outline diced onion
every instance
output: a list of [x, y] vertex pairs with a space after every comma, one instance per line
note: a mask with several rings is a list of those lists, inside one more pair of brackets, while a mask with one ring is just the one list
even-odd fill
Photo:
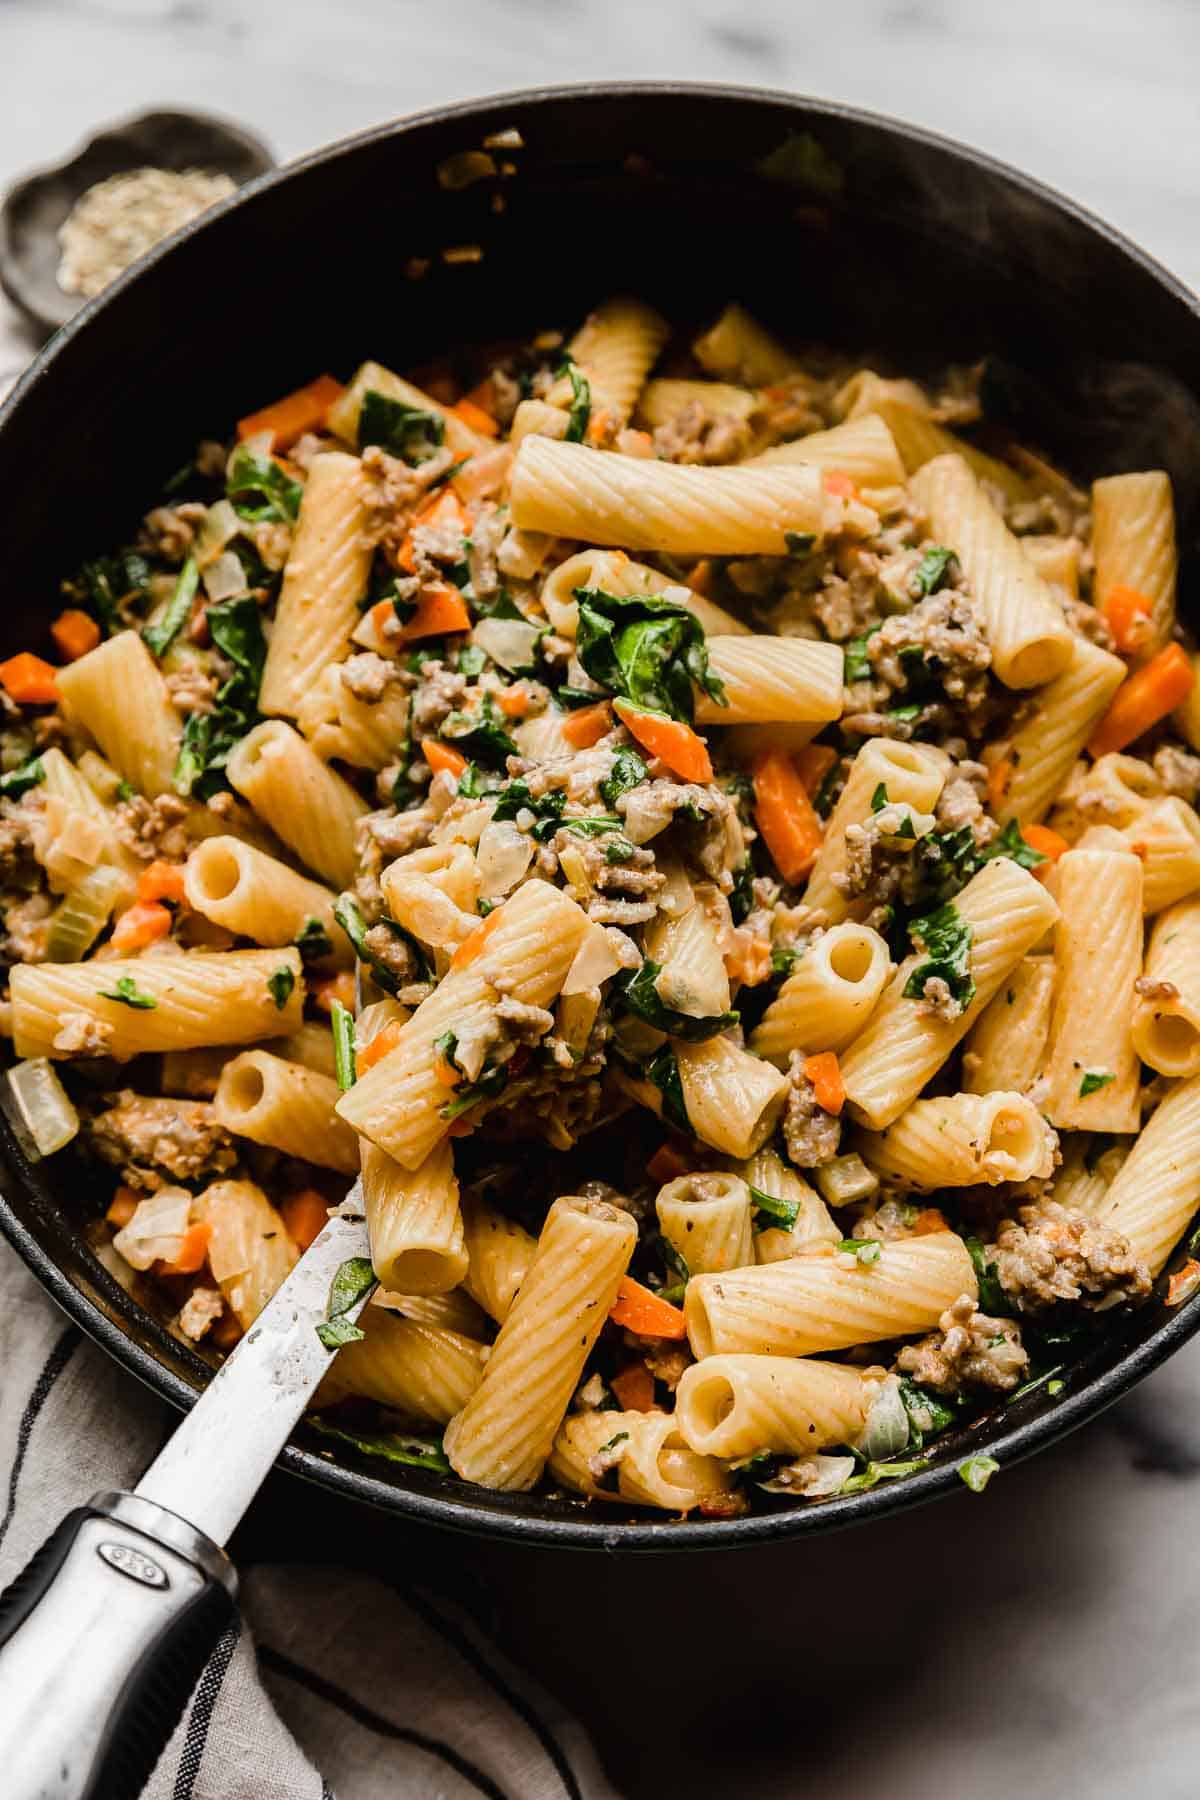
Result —
[[524, 620], [493, 618], [484, 618], [473, 628], [472, 637], [475, 644], [486, 652], [498, 665], [511, 672], [527, 666], [533, 661], [537, 639], [541, 635], [538, 627]]
[[217, 602], [227, 599], [246, 590], [247, 586], [245, 571], [237, 553], [225, 550], [203, 573], [202, 579], [206, 593], [210, 601]]
[[106, 924], [118, 897], [128, 884], [127, 877], [111, 864], [100, 864], [76, 883], [67, 894], [51, 919], [48, 930], [46, 948], [47, 960], [53, 962], [73, 962], [82, 960]]
[[198, 566], [203, 571], [220, 556], [225, 546], [242, 528], [242, 523], [230, 501], [223, 499], [210, 506], [197, 534], [195, 545], [195, 555]]
[[92, 1252], [96, 1259], [126, 1292], [132, 1292], [135, 1285], [135, 1273], [125, 1259], [118, 1254], [111, 1241], [92, 1246]]
[[907, 1447], [910, 1435], [910, 1422], [901, 1394], [899, 1379], [890, 1375], [881, 1385], [869, 1409], [864, 1429], [855, 1446], [870, 1461], [883, 1461], [898, 1454]]
[[533, 858], [534, 846], [532, 839], [518, 828], [513, 821], [492, 821], [484, 829], [479, 838], [476, 854], [480, 881], [480, 895], [485, 898], [495, 898], [511, 891], [524, 876]]
[[114, 1249], [136, 1270], [148, 1270], [157, 1259], [173, 1263], [181, 1250], [183, 1237], [188, 1227], [192, 1197], [186, 1190], [175, 1187], [165, 1187], [137, 1204], [128, 1224], [117, 1233], [113, 1240]]
[[879, 1188], [879, 1180], [855, 1152], [835, 1158], [816, 1171], [817, 1184], [825, 1200], [832, 1206], [842, 1206], [867, 1197]]
[[621, 969], [622, 961], [604, 927], [592, 922], [583, 937], [578, 950], [564, 980], [561, 991], [566, 996], [598, 988]]
[[778, 1478], [758, 1484], [764, 1492], [811, 1499], [828, 1497], [838, 1492], [853, 1473], [856, 1465], [853, 1456], [830, 1456], [817, 1454], [797, 1459], [788, 1467], [802, 1474], [802, 1480], [785, 1481]]
[[8, 1082], [18, 1113], [40, 1157], [52, 1155], [74, 1139], [80, 1128], [79, 1116], [49, 1060], [44, 1057], [19, 1062], [8, 1071]]

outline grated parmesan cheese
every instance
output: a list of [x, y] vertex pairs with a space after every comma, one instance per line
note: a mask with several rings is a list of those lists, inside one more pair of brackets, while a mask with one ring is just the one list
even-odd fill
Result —
[[178, 171], [146, 167], [99, 181], [82, 194], [58, 232], [62, 253], [56, 277], [62, 290], [90, 297], [97, 295], [130, 265], [169, 234], [236, 190], [236, 183], [227, 175], [195, 169]]

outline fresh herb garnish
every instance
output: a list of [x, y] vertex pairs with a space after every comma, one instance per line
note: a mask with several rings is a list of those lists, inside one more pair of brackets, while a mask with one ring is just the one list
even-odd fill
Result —
[[882, 627], [877, 625], [870, 628], [864, 635], [850, 640], [845, 644], [843, 681], [846, 686], [871, 678], [873, 672], [867, 649], [870, 640]]
[[1079, 1098], [1085, 1098], [1098, 1091], [1115, 1080], [1115, 1075], [1109, 1070], [1085, 1070], [1079, 1085]]
[[187, 622], [199, 582], [199, 570], [195, 557], [189, 555], [183, 564], [174, 589], [159, 623], [145, 626], [141, 634], [148, 647], [156, 657], [161, 658]]
[[916, 600], [932, 595], [946, 582], [949, 566], [955, 555], [954, 550], [939, 546], [932, 546], [924, 555], [909, 580], [908, 587], [911, 597]]
[[358, 424], [358, 446], [360, 450], [370, 445], [378, 445], [388, 453], [414, 466], [428, 460], [444, 442], [445, 422], [440, 415], [389, 397], [371, 388], [363, 395]]
[[16, 799], [45, 780], [44, 764], [39, 756], [35, 756], [19, 766], [0, 776], [0, 794], [10, 799]]
[[647, 766], [638, 753], [631, 748], [625, 747], [616, 751], [610, 773], [599, 782], [599, 791], [605, 803], [613, 808], [620, 797], [649, 779]]
[[630, 700], [634, 705], [691, 723], [694, 712], [693, 683], [721, 705], [727, 704], [723, 684], [710, 670], [704, 631], [698, 619], [684, 606], [653, 596], [613, 596], [600, 589], [575, 589], [578, 605], [577, 656], [587, 675], [611, 692]]
[[669, 1045], [664, 1045], [655, 1055], [645, 1070], [646, 1077], [659, 1091], [662, 1096], [663, 1116], [689, 1135], [692, 1129], [687, 1113], [677, 1061], [674, 1053]]
[[335, 1272], [331, 1285], [326, 1320], [316, 1326], [317, 1337], [327, 1349], [333, 1350], [365, 1337], [364, 1331], [347, 1316], [378, 1285], [370, 1258], [357, 1257], [345, 1260]]
[[115, 991], [100, 990], [100, 996], [138, 1010], [153, 1010], [159, 1005], [156, 998], [138, 989], [134, 977], [126, 975], [118, 978], [115, 985]]
[[452, 1121], [484, 1100], [498, 1096], [507, 1086], [510, 1072], [508, 1063], [483, 1068], [476, 1081], [456, 1090], [453, 1099], [441, 1109], [441, 1118]]
[[288, 965], [282, 965], [268, 977], [266, 985], [277, 1009], [283, 1011], [295, 987], [296, 978], [293, 970]]
[[440, 1474], [450, 1474], [450, 1465], [441, 1446], [441, 1442], [399, 1433], [362, 1434], [334, 1425], [319, 1417], [311, 1417], [306, 1421], [310, 1428], [332, 1439], [342, 1442], [365, 1455], [378, 1457], [401, 1465], [425, 1469]]
[[995, 1458], [984, 1455], [975, 1455], [958, 1465], [957, 1472], [970, 1491], [977, 1494], [983, 1492], [993, 1475], [999, 1470], [1000, 1464]]
[[354, 1020], [351, 1012], [341, 1001], [334, 999], [331, 1005], [331, 1021], [336, 1079], [339, 1089], [346, 1091], [354, 1085], [356, 1080], [356, 1056]]
[[304, 485], [293, 480], [272, 457], [261, 454], [245, 445], [239, 445], [232, 454], [226, 477], [226, 494], [240, 518], [252, 523], [294, 521], [298, 514]]
[[565, 442], [583, 443], [590, 422], [592, 402], [590, 384], [569, 352], [565, 352], [561, 363], [555, 373], [559, 379], [568, 378], [572, 392], [572, 401], [569, 411]]
[[464, 1073], [455, 1059], [458, 1047], [458, 1038], [456, 1033], [449, 1029], [434, 1040], [434, 1047], [442, 1061], [459, 1073]]
[[620, 972], [614, 980], [610, 991], [614, 999], [631, 1012], [659, 1030], [688, 1042], [699, 1043], [716, 1036], [738, 1023], [740, 1015], [734, 1010], [704, 1017], [694, 1017], [665, 1005], [659, 996], [655, 983], [663, 967], [647, 957], [637, 970]]
[[870, 805], [873, 814], [883, 810], [889, 803], [886, 783], [880, 782], [872, 795]]
[[756, 1216], [753, 1221], [754, 1229], [782, 1229], [790, 1232], [794, 1228], [799, 1212], [799, 1202], [772, 1195], [750, 1184], [750, 1194], [756, 1210]]
[[300, 952], [302, 960], [306, 965], [323, 959], [331, 955], [333, 950], [332, 940], [322, 923], [316, 918], [309, 918], [293, 941], [295, 946]]
[[880, 1261], [881, 1245], [878, 1239], [852, 1237], [841, 1240], [836, 1247], [838, 1251], [853, 1255], [862, 1266], [872, 1266]]
[[932, 913], [912, 921], [909, 926], [909, 936], [927, 959], [913, 969], [903, 991], [905, 997], [919, 999], [924, 998], [926, 983], [937, 978], [945, 983], [960, 1015], [975, 998], [976, 986], [970, 970], [970, 953], [973, 930], [952, 902]]

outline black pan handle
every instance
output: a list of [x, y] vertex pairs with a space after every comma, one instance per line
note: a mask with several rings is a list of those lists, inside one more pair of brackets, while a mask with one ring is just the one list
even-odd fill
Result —
[[68, 1515], [0, 1599], [0, 1786], [7, 1800], [138, 1800], [215, 1645], [233, 1618], [237, 1576], [222, 1550], [180, 1517], [131, 1494], [102, 1494]]

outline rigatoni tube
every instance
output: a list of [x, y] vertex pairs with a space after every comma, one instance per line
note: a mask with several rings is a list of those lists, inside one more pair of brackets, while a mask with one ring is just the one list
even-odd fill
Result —
[[694, 1452], [734, 1459], [763, 1450], [795, 1456], [819, 1451], [830, 1445], [851, 1443], [861, 1434], [878, 1382], [858, 1369], [831, 1362], [755, 1354], [730, 1354], [707, 1357], [685, 1370], [676, 1393], [676, 1412], [681, 1435]]

